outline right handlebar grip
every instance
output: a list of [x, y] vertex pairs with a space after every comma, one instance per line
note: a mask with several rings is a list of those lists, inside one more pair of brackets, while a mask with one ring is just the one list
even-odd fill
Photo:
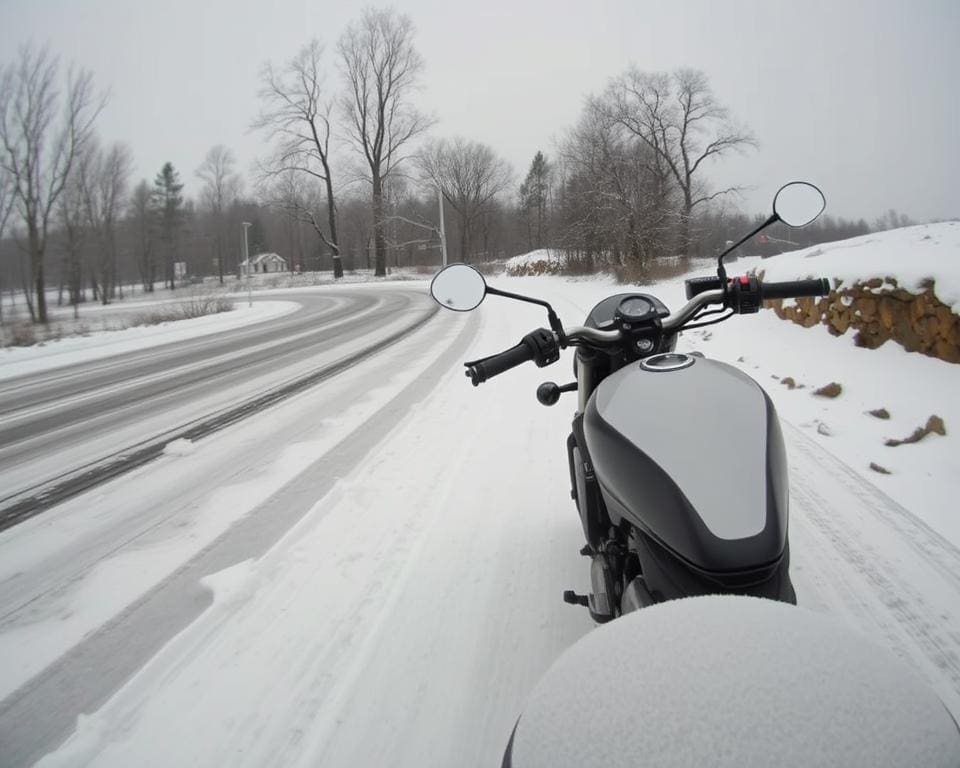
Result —
[[830, 294], [830, 286], [828, 278], [816, 278], [807, 280], [776, 282], [761, 282], [762, 300], [808, 297], [818, 297]]
[[467, 365], [466, 375], [470, 377], [473, 385], [477, 386], [487, 380], [516, 366], [534, 359], [534, 350], [531, 345], [522, 342], [506, 351]]

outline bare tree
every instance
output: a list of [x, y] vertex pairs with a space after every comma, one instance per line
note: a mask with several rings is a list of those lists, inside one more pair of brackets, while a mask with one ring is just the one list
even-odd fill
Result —
[[0, 165], [0, 240], [2, 240], [6, 228], [6, 224], [13, 207], [14, 200], [13, 179], [11, 175]]
[[758, 145], [751, 132], [733, 125], [728, 110], [715, 99], [705, 73], [691, 69], [679, 69], [669, 76], [661, 73], [649, 74], [632, 68], [612, 83], [608, 90], [609, 117], [621, 125], [653, 151], [656, 162], [666, 167], [681, 196], [679, 245], [682, 253], [688, 253], [691, 239], [690, 227], [694, 208], [738, 189], [734, 186], [710, 193], [698, 172], [704, 162], [711, 158], [718, 158], [732, 150], [743, 150]]
[[369, 168], [374, 226], [375, 274], [380, 277], [386, 274], [386, 252], [383, 185], [385, 180], [405, 158], [402, 153], [409, 142], [429, 127], [431, 121], [411, 105], [410, 100], [423, 67], [422, 59], [413, 46], [414, 27], [408, 16], [396, 14], [392, 9], [379, 10], [370, 8], [364, 11], [360, 20], [350, 25], [340, 38], [337, 48], [341, 61], [346, 88], [341, 103], [348, 122], [348, 138]]
[[278, 71], [269, 63], [263, 68], [260, 95], [264, 107], [253, 126], [265, 130], [276, 143], [273, 154], [264, 166], [264, 173], [270, 177], [294, 171], [323, 184], [326, 194], [327, 232], [316, 221], [313, 226], [320, 240], [329, 248], [333, 262], [335, 279], [344, 276], [337, 230], [337, 211], [330, 163], [331, 113], [334, 99], [325, 95], [322, 59], [324, 47], [315, 39], [302, 48], [283, 70]]
[[100, 300], [105, 305], [116, 296], [118, 280], [117, 259], [117, 233], [119, 218], [125, 201], [132, 162], [130, 150], [126, 145], [116, 142], [104, 151], [95, 141], [91, 141], [78, 168], [79, 182], [82, 194], [85, 220], [97, 245], [100, 280]]
[[225, 229], [224, 211], [239, 195], [241, 184], [240, 178], [233, 170], [235, 159], [233, 153], [223, 145], [215, 145], [208, 152], [201, 166], [197, 169], [196, 174], [205, 184], [202, 193], [203, 201], [213, 218], [215, 249], [218, 268], [219, 282], [223, 285], [224, 279]]
[[[14, 200], [12, 176], [0, 164], [0, 244], [2, 244], [4, 233], [5, 235], [6, 224], [13, 207]], [[0, 282], [0, 322], [2, 322], [2, 316], [3, 286]], [[2, 275], [2, 270], [0, 270], [0, 275]]]
[[84, 71], [68, 71], [63, 99], [57, 87], [59, 64], [45, 49], [36, 52], [30, 45], [20, 49], [17, 60], [5, 67], [0, 76], [0, 166], [13, 177], [14, 195], [26, 229], [32, 285], [37, 297], [32, 319], [41, 323], [47, 323], [44, 262], [50, 219], [80, 150], [91, 135], [92, 126], [105, 101], [94, 96], [91, 73]]
[[128, 214], [128, 220], [132, 227], [136, 246], [136, 260], [142, 284], [146, 293], [154, 293], [154, 283], [156, 279], [156, 268], [154, 248], [155, 240], [155, 215], [152, 205], [152, 189], [146, 180], [142, 179], [133, 190], [130, 199]]
[[[84, 214], [84, 195], [80, 179], [87, 151], [85, 150], [80, 153], [75, 171], [68, 180], [63, 192], [57, 202], [57, 216], [63, 247], [63, 254], [61, 260], [61, 290], [64, 281], [66, 281], [70, 303], [74, 308], [74, 318], [78, 316], [80, 303], [83, 299], [83, 252], [87, 241], [88, 231]], [[99, 294], [96, 274], [91, 274], [95, 298]]]
[[[261, 179], [258, 196], [262, 204], [283, 213], [289, 223], [306, 224], [323, 240], [323, 217], [320, 212], [323, 205], [319, 191], [303, 174], [294, 169], [287, 170]], [[341, 259], [338, 251], [335, 262]], [[342, 266], [338, 269], [342, 278]]]
[[474, 226], [492, 199], [510, 185], [512, 178], [512, 170], [506, 161], [498, 157], [490, 147], [478, 142], [468, 141], [458, 137], [452, 141], [442, 140], [431, 142], [417, 155], [417, 163], [425, 180], [440, 188], [445, 198], [460, 218], [460, 259], [468, 262], [473, 252], [472, 238]]

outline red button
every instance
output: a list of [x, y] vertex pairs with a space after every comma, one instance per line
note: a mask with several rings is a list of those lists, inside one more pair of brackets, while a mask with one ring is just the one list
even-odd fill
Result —
[[745, 287], [749, 287], [749, 279], [748, 277], [744, 275], [739, 277], [740, 284]]

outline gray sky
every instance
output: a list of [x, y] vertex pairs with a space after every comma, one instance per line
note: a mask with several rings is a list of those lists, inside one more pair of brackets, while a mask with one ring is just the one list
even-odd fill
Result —
[[[650, 71], [690, 66], [706, 70], [718, 98], [761, 139], [760, 151], [716, 163], [709, 171], [714, 184], [750, 186], [740, 205], [750, 211], [764, 210], [781, 181], [804, 177], [822, 185], [832, 214], [872, 219], [891, 206], [918, 219], [959, 216], [960, 110], [960, 0], [775, 0], [572, 2], [565, 0], [444, 0], [403, 0], [392, 5], [414, 19], [419, 49], [426, 63], [419, 105], [436, 116], [435, 136], [459, 135], [487, 143], [508, 159], [521, 177], [538, 148], [551, 155], [555, 139], [576, 122], [584, 99], [632, 63]], [[257, 110], [258, 71], [265, 60], [284, 61], [314, 35], [327, 45], [331, 87], [339, 86], [333, 55], [335, 40], [362, 6], [330, 0], [250, 2], [243, 0], [0, 0], [0, 60], [7, 62], [22, 42], [48, 43], [66, 61], [92, 69], [98, 87], [109, 89], [111, 99], [98, 125], [103, 139], [127, 141], [134, 153], [138, 175], [151, 179], [167, 159], [181, 171], [188, 195], [197, 191], [193, 172], [210, 146], [221, 142], [235, 151], [244, 169], [264, 150], [261, 139], [247, 129]]]

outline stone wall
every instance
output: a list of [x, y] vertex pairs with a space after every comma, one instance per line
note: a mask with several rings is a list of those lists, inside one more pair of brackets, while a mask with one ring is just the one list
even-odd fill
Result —
[[855, 333], [855, 342], [860, 346], [875, 348], [892, 339], [909, 351], [916, 351], [953, 363], [960, 363], [960, 317], [935, 296], [932, 282], [922, 286], [920, 292], [915, 294], [898, 287], [896, 280], [889, 277], [883, 280], [878, 278], [844, 287], [840, 284], [829, 296], [819, 299], [805, 298], [789, 301], [785, 307], [782, 299], [765, 303], [780, 317], [807, 327], [822, 323], [835, 335], [841, 335], [852, 329]]

